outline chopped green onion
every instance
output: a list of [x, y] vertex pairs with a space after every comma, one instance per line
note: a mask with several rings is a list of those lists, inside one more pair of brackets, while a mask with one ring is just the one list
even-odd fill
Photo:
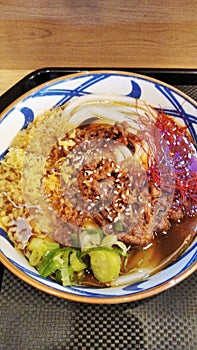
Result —
[[114, 244], [117, 246], [120, 248], [121, 248], [122, 252], [122, 255], [125, 256], [126, 256], [127, 253], [129, 248], [122, 242], [120, 241], [118, 241]]
[[35, 266], [38, 267], [42, 259], [46, 253], [46, 252], [51, 251], [60, 247], [58, 243], [54, 242], [50, 242], [42, 239], [40, 238], [32, 238], [28, 246], [29, 251], [31, 251], [30, 257], [29, 258], [29, 262], [31, 266]]
[[123, 225], [121, 221], [119, 221], [114, 224], [114, 228], [116, 232], [122, 232], [123, 230]]
[[116, 245], [117, 246], [122, 250], [122, 254], [124, 257], [127, 253], [128, 249], [126, 245], [122, 242], [117, 240], [117, 236], [115, 235], [107, 235], [109, 236], [105, 236], [101, 242], [101, 246], [106, 247], [111, 247]]
[[116, 245], [117, 240], [117, 236], [112, 234], [106, 236], [102, 239], [101, 244], [101, 246], [112, 247], [115, 243]]
[[83, 251], [90, 248], [91, 247], [99, 246], [101, 242], [102, 235], [102, 231], [100, 228], [94, 229], [96, 228], [85, 228], [79, 236], [80, 244], [82, 252]]
[[72, 267], [75, 272], [78, 272], [86, 268], [87, 266], [80, 258], [77, 253], [77, 251], [73, 251], [70, 256], [70, 263]]
[[54, 262], [55, 255], [56, 257], [58, 254], [62, 254], [61, 249], [62, 248], [54, 250], [53, 250], [46, 253], [40, 265], [38, 270], [41, 275], [41, 276], [46, 277], [56, 272], [60, 267], [60, 261], [57, 257]]
[[73, 270], [71, 266], [69, 264], [69, 259], [70, 251], [68, 250], [64, 252], [62, 258], [62, 263], [60, 269], [61, 274], [61, 278], [63, 286], [67, 286], [71, 285], [73, 274]]
[[79, 238], [77, 233], [73, 233], [72, 235], [71, 233], [72, 245], [75, 247], [79, 247]]

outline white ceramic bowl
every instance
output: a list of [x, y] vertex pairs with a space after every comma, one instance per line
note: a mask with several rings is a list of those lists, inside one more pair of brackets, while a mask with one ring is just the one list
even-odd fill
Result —
[[[2, 114], [0, 122], [0, 154], [2, 158], [14, 136], [38, 115], [56, 105], [62, 105], [74, 97], [92, 94], [113, 95], [121, 95], [146, 101], [150, 105], [163, 110], [176, 119], [182, 119], [182, 123], [186, 125], [196, 144], [197, 144], [197, 103], [183, 93], [173, 87], [159, 81], [143, 76], [126, 72], [106, 71], [96, 71], [94, 72], [74, 74], [53, 80], [34, 89], [22, 96], [6, 109]], [[5, 266], [16, 275], [29, 284], [47, 293], [70, 300], [91, 303], [119, 303], [137, 300], [149, 297], [159, 293], [175, 285], [193, 273], [197, 268], [197, 241], [196, 238], [183, 254], [175, 261], [161, 271], [146, 279], [136, 283], [132, 283], [119, 287], [102, 288], [78, 287], [64, 287], [49, 279], [41, 277], [35, 269], [31, 267], [25, 258], [16, 250], [8, 239], [6, 234], [0, 227], [0, 246], [1, 248], [0, 259]]]

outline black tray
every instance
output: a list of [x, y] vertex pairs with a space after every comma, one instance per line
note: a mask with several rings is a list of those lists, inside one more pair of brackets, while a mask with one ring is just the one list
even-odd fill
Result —
[[[5, 268], [1, 267], [0, 271], [2, 284], [0, 307], [1, 316], [0, 321], [0, 350], [7, 350], [76, 350], [80, 349], [85, 350], [118, 349], [143, 350], [196, 350], [196, 336], [197, 332], [195, 308], [196, 304], [197, 274], [194, 274], [178, 285], [162, 293], [151, 298], [139, 301], [117, 305], [92, 305], [76, 303], [50, 296], [26, 284]], [[85, 71], [98, 70], [98, 68], [93, 69], [73, 68], [44, 68], [35, 71], [25, 77], [0, 97], [0, 112], [4, 110], [8, 105], [21, 95], [33, 88], [52, 79], [68, 74]], [[178, 88], [197, 101], [197, 70], [149, 69], [134, 69], [123, 70], [146, 75], [163, 81]]]
[[[12, 102], [23, 94], [27, 92], [31, 89], [41, 84], [53, 79], [66, 75], [85, 71], [98, 70], [98, 68], [93, 69], [75, 68], [44, 68], [34, 71], [26, 76], [17, 83], [0, 97], [0, 113]], [[142, 74], [153, 78], [158, 79], [166, 83], [173, 85], [186, 85], [193, 86], [197, 85], [197, 70], [187, 69], [139, 69], [135, 68], [123, 69], [119, 68], [113, 69], [104, 68], [101, 70], [113, 70], [124, 71]]]

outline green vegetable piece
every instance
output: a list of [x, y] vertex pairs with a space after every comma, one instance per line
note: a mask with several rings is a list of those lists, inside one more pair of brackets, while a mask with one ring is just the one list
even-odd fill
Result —
[[69, 259], [70, 255], [74, 250], [73, 248], [69, 248], [65, 247], [67, 248], [61, 248], [47, 252], [43, 258], [38, 270], [42, 277], [47, 277], [55, 273], [57, 277], [58, 281], [62, 282], [63, 286], [67, 286], [71, 285], [73, 274], [74, 271], [72, 267], [69, 263]]
[[59, 243], [55, 242], [53, 242], [47, 241], [41, 238], [33, 237], [35, 238], [32, 238], [28, 246], [28, 248], [30, 251], [34, 251], [32, 250], [37, 249], [43, 246], [44, 247], [45, 247], [49, 250], [50, 250], [54, 249], [59, 248]]
[[55, 242], [51, 242], [44, 240], [40, 238], [32, 238], [28, 246], [29, 251], [31, 251], [30, 257], [29, 258], [29, 262], [31, 266], [36, 266], [38, 267], [41, 261], [41, 260], [48, 250], [49, 251], [60, 248], [59, 247], [59, 244]]
[[74, 233], [72, 235], [71, 233], [72, 245], [75, 247], [79, 247], [79, 239], [78, 234]]
[[55, 279], [58, 283], [62, 284], [62, 280], [61, 271], [59, 270], [57, 270], [55, 274]]
[[122, 232], [123, 230], [123, 225], [121, 221], [119, 221], [114, 224], [114, 228], [116, 232]]
[[109, 282], [118, 277], [119, 273], [120, 273], [121, 261], [120, 255], [113, 251], [111, 251], [103, 249], [96, 249], [98, 250], [93, 250], [89, 252], [91, 269], [96, 279], [104, 283], [105, 283]]
[[108, 234], [110, 235], [105, 236], [101, 242], [101, 246], [108, 247], [112, 247], [115, 243], [116, 245], [117, 240], [117, 236], [112, 234]]
[[30, 256], [29, 258], [29, 262], [31, 266], [38, 266], [42, 258], [45, 253], [45, 251], [43, 251], [40, 249], [36, 249], [32, 251]]
[[118, 246], [122, 251], [122, 256], [126, 256], [129, 248], [127, 248], [127, 247], [123, 242], [119, 241], [118, 241], [115, 243], [117, 247]]
[[[60, 259], [58, 258], [58, 254], [62, 254], [61, 247], [60, 249], [56, 249], [51, 251], [49, 251], [45, 254], [41, 263], [38, 269], [38, 270], [42, 277], [47, 277], [52, 274], [57, 270], [60, 269], [61, 265]], [[55, 261], [54, 259], [55, 257]]]
[[86, 268], [87, 266], [80, 258], [77, 253], [77, 251], [75, 251], [71, 253], [70, 258], [70, 263], [72, 267], [75, 272], [78, 272]]
[[69, 268], [68, 264], [67, 264], [64, 262], [61, 269], [61, 279], [63, 286], [69, 286], [71, 285], [71, 281], [70, 277]]
[[101, 246], [104, 247], [109, 247], [116, 246], [120, 248], [121, 250], [121, 255], [125, 256], [127, 253], [128, 249], [126, 245], [122, 242], [117, 240], [117, 237], [118, 236], [110, 234], [112, 235], [108, 235], [104, 237], [101, 243]]
[[72, 281], [73, 273], [74, 272], [72, 266], [69, 265], [69, 260], [70, 250], [65, 250], [62, 257], [62, 263], [60, 271], [61, 273], [61, 278], [63, 286], [70, 286]]
[[81, 234], [79, 236], [80, 241], [80, 245], [82, 250], [83, 251], [91, 247], [99, 246], [102, 238], [102, 230], [99, 228], [85, 228]]

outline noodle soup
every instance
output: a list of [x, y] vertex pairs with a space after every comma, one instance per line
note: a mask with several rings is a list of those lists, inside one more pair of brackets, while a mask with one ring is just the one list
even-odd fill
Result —
[[144, 279], [169, 264], [185, 250], [195, 237], [197, 224], [196, 177], [197, 153], [190, 136], [184, 127], [179, 125], [168, 115], [146, 104], [123, 98], [103, 100], [99, 97], [81, 100], [58, 107], [38, 117], [25, 129], [19, 132], [1, 163], [1, 195], [0, 200], [3, 204], [0, 220], [9, 237], [16, 247], [22, 251], [31, 264], [45, 277], [49, 276], [65, 286], [79, 285], [107, 287], [120, 285]]

